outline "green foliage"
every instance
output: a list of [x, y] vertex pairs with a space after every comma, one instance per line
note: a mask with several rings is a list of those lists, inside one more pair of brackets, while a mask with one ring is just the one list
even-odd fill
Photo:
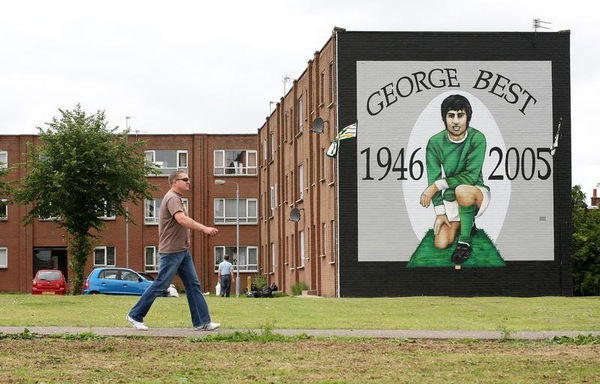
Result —
[[257, 274], [254, 281], [254, 285], [257, 291], [258, 289], [259, 291], [266, 287], [268, 282], [267, 277], [266, 275], [262, 274]]
[[29, 340], [41, 338], [41, 335], [38, 334], [34, 332], [32, 332], [27, 328], [25, 328], [22, 333], [14, 334], [5, 334], [1, 332], [0, 333], [0, 340], [4, 339], [23, 340]]
[[61, 116], [46, 124], [46, 129], [38, 128], [40, 144], [28, 143], [27, 163], [21, 165], [28, 169], [14, 193], [14, 200], [22, 205], [34, 204], [23, 220], [30, 224], [34, 219], [51, 217], [69, 233], [70, 261], [74, 272], [70, 285], [74, 294], [81, 293], [83, 278], [83, 268], [93, 246], [93, 230], [100, 231], [104, 224], [102, 216], [129, 216], [123, 203], [129, 201], [135, 204], [145, 198], [151, 198], [149, 191], [153, 188], [145, 176], [155, 172], [154, 166], [146, 163], [142, 149], [144, 142], [128, 142], [128, 132], [117, 133], [117, 127], [109, 128], [103, 110], [88, 116], [78, 104], [73, 110], [59, 110]]
[[577, 295], [600, 295], [600, 210], [596, 209], [588, 209], [585, 200], [585, 194], [581, 191], [581, 187], [577, 185], [572, 188], [573, 228], [573, 254], [572, 258], [573, 270], [574, 293]]
[[301, 294], [303, 290], [308, 290], [309, 287], [308, 286], [305, 282], [301, 281], [291, 286], [291, 290], [293, 295], [296, 296]]
[[261, 333], [249, 330], [244, 332], [237, 331], [233, 333], [220, 333], [210, 334], [204, 337], [196, 338], [188, 338], [188, 342], [257, 342], [261, 343], [276, 342], [294, 342], [313, 339], [312, 337], [304, 333], [292, 336], [287, 336], [279, 334], [273, 332], [273, 325], [263, 325], [261, 328]]
[[106, 336], [99, 335], [92, 332], [83, 332], [74, 334], [68, 333], [57, 335], [53, 335], [49, 337], [56, 338], [66, 340], [89, 341], [93, 341], [102, 340], [106, 339]]
[[556, 336], [551, 339], [550, 338], [550, 342], [554, 344], [560, 344], [583, 345], [591, 345], [600, 344], [600, 336], [597, 336], [590, 334], [587, 335], [578, 335], [574, 337], [562, 336]]

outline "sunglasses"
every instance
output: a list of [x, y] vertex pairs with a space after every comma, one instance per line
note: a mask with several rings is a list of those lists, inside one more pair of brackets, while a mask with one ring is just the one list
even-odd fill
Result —
[[187, 178], [180, 178], [175, 180], [181, 180], [185, 182], [188, 182], [190, 179], [186, 177]]

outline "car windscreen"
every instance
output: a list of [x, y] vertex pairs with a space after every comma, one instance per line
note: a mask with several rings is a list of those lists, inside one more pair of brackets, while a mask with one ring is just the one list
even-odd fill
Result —
[[37, 278], [39, 280], [49, 280], [47, 281], [59, 280], [61, 279], [61, 275], [59, 272], [53, 271], [44, 271], [38, 273]]

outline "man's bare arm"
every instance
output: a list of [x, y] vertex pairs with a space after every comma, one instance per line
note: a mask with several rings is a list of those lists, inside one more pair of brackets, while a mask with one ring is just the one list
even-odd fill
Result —
[[189, 229], [193, 230], [200, 231], [210, 236], [216, 235], [218, 233], [218, 229], [213, 227], [209, 227], [197, 222], [191, 218], [185, 215], [185, 213], [179, 210], [174, 216], [178, 223], [183, 226]]

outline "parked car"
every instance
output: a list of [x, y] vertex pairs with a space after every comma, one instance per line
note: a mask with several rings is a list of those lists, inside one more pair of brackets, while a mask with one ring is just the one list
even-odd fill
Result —
[[32, 282], [32, 294], [36, 294], [65, 295], [68, 290], [66, 281], [63, 274], [60, 270], [39, 270], [36, 274]]
[[83, 292], [85, 294], [97, 294], [99, 293], [106, 294], [142, 295], [147, 288], [151, 285], [154, 278], [150, 275], [127, 268], [113, 267], [100, 267], [93, 269], [85, 282]]

